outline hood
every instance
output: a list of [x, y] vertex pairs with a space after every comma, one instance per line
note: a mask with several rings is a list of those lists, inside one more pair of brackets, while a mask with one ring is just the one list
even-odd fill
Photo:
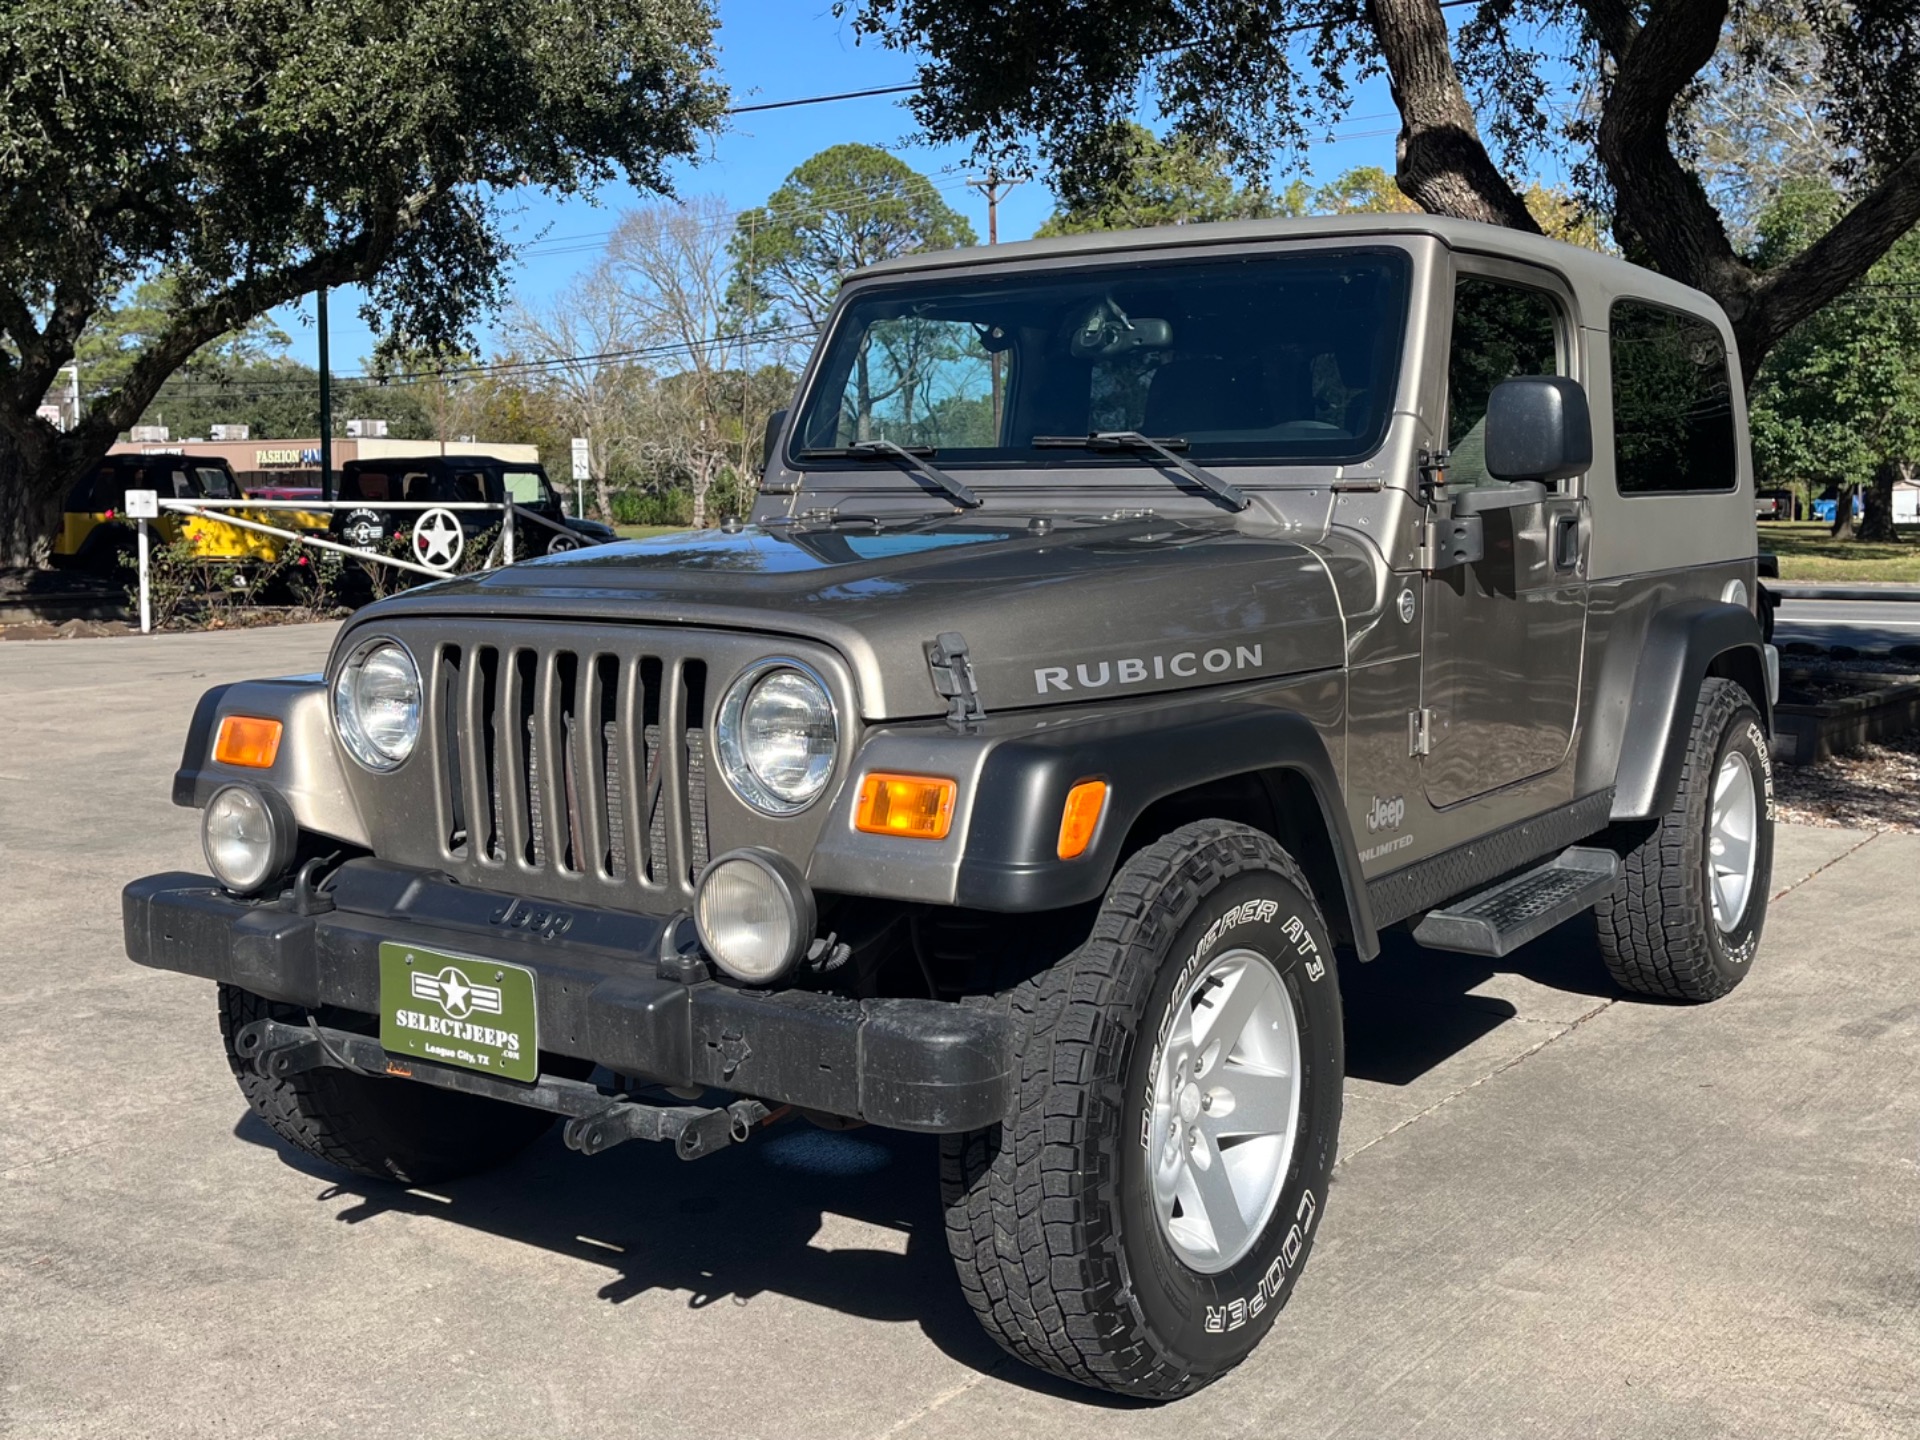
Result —
[[1223, 517], [1216, 521], [955, 516], [894, 522], [802, 522], [674, 534], [567, 553], [409, 591], [362, 612], [356, 624], [384, 615], [473, 614], [696, 626], [810, 638], [831, 645], [845, 657], [859, 684], [862, 713], [871, 720], [945, 714], [929, 672], [925, 646], [941, 633], [958, 632], [966, 642], [982, 704], [987, 712], [1175, 690], [1339, 666], [1344, 656], [1344, 628], [1334, 587], [1318, 549], [1282, 528]]

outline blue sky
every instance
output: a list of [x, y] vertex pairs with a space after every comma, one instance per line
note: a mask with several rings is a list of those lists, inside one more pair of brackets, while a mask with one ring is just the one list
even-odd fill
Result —
[[[948, 203], [967, 215], [984, 242], [987, 226], [984, 199], [965, 184], [965, 146], [930, 147], [914, 143], [912, 117], [897, 97], [877, 97], [739, 116], [711, 142], [699, 163], [676, 166], [674, 181], [681, 196], [718, 195], [734, 210], [760, 205], [798, 163], [832, 144], [855, 141], [883, 146], [931, 178]], [[735, 105], [910, 83], [914, 78], [912, 57], [872, 44], [856, 45], [850, 25], [834, 16], [827, 0], [719, 0], [720, 77], [731, 89]], [[622, 184], [603, 190], [597, 204], [579, 199], [555, 201], [534, 193], [524, 197], [525, 210], [514, 222], [521, 237], [539, 240], [516, 265], [510, 280], [517, 295], [536, 305], [593, 264], [620, 211], [644, 200]], [[1384, 80], [1360, 87], [1349, 118], [1331, 144], [1317, 145], [1308, 160], [1315, 179], [1324, 180], [1358, 164], [1392, 167], [1395, 118]], [[375, 339], [358, 314], [358, 292], [342, 290], [330, 298], [331, 358], [336, 374], [359, 370]], [[1002, 240], [1026, 238], [1052, 211], [1052, 195], [1036, 180], [1014, 190], [999, 208]], [[276, 314], [300, 360], [316, 360], [312, 300]]]

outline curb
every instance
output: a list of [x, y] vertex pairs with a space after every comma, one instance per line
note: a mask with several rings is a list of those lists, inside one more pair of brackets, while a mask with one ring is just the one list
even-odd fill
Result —
[[0, 603], [0, 624], [21, 624], [42, 622], [56, 625], [69, 620], [129, 620], [129, 609], [125, 603], [106, 596], [91, 594], [69, 594], [37, 597], [30, 599]]
[[1920, 585], [1894, 584], [1845, 586], [1763, 580], [1761, 584], [1768, 593], [1789, 600], [1910, 602], [1920, 603]]

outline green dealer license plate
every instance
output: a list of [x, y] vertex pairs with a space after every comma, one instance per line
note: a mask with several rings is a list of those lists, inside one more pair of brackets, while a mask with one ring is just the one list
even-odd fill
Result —
[[532, 1081], [538, 1078], [537, 1016], [533, 972], [519, 966], [436, 951], [389, 941], [380, 945], [381, 991], [381, 1044], [388, 1052], [467, 1068], [515, 1080]]

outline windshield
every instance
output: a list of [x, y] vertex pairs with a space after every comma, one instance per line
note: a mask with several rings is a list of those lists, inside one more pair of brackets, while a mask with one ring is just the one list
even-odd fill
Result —
[[933, 449], [942, 467], [1084, 463], [1081, 457], [1033, 443], [1035, 438], [1129, 431], [1183, 442], [1193, 459], [1324, 462], [1360, 459], [1380, 444], [1391, 408], [1406, 315], [1409, 261], [1395, 250], [1320, 250], [913, 282], [858, 295], [839, 318], [799, 420], [790, 464], [811, 469], [824, 457], [808, 454], [879, 440]]
[[223, 468], [208, 466], [200, 466], [195, 469], [200, 491], [206, 498], [235, 499], [240, 497], [228, 472]]

